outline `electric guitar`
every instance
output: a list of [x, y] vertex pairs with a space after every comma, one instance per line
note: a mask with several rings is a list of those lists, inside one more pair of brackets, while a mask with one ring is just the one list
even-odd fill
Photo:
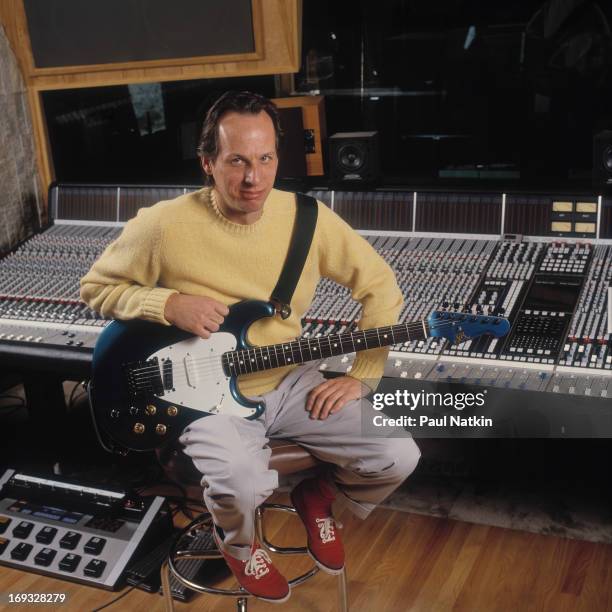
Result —
[[254, 321], [275, 315], [275, 307], [269, 302], [250, 300], [233, 305], [219, 330], [206, 340], [177, 328], [140, 320], [114, 321], [102, 332], [95, 347], [93, 358], [93, 375], [90, 387], [90, 398], [96, 424], [125, 449], [141, 451], [151, 450], [179, 436], [184, 428], [194, 420], [210, 414], [224, 413], [254, 419], [261, 415], [264, 409], [264, 403], [251, 401], [240, 394], [236, 383], [239, 375], [380, 347], [433, 337], [447, 338], [452, 344], [485, 334], [501, 337], [508, 333], [510, 326], [506, 318], [436, 310], [425, 320], [314, 338], [303, 338], [286, 343], [254, 347], [247, 342], [247, 331]]

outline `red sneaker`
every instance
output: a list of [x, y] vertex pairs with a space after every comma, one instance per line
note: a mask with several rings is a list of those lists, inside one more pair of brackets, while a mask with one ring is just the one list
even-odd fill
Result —
[[249, 560], [243, 561], [232, 556], [221, 548], [217, 531], [213, 527], [213, 535], [218, 547], [228, 566], [243, 589], [257, 598], [273, 603], [282, 603], [288, 600], [290, 596], [290, 587], [286, 579], [274, 566], [267, 552], [255, 541], [251, 549], [251, 555]]
[[302, 521], [307, 531], [307, 545], [310, 556], [322, 570], [330, 574], [340, 574], [344, 567], [344, 551], [338, 527], [332, 515], [331, 506], [335, 498], [334, 492], [329, 484], [323, 479], [311, 478], [300, 482], [291, 493], [291, 501]]

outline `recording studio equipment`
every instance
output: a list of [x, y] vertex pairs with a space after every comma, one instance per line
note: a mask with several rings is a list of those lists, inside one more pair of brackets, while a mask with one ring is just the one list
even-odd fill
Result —
[[333, 134], [329, 139], [329, 171], [332, 182], [339, 184], [370, 185], [376, 182], [380, 177], [379, 153], [378, 148], [378, 131], [366, 131], [364, 132], [347, 132]]
[[0, 564], [23, 570], [112, 590], [123, 584], [125, 571], [128, 565], [169, 534], [172, 528], [171, 514], [163, 497], [142, 498], [115, 487], [88, 485], [69, 479], [26, 473], [8, 469], [0, 478]]
[[24, 243], [2, 260], [0, 267], [0, 360], [14, 367], [40, 368], [44, 370], [56, 368], [67, 369], [81, 375], [88, 372], [93, 348], [101, 329], [107, 322], [83, 304], [79, 297], [79, 281], [105, 246], [119, 235], [120, 228], [116, 226], [58, 224]]
[[612, 184], [612, 130], [606, 130], [594, 135], [593, 142], [593, 179], [596, 184], [601, 184], [608, 185]]
[[112, 188], [101, 186], [77, 186], [53, 185], [49, 192], [49, 203], [53, 224], [24, 242], [0, 260], [0, 365], [22, 371], [42, 371], [77, 380], [89, 377], [94, 346], [101, 331], [110, 321], [87, 307], [79, 298], [79, 281], [106, 247], [120, 234], [124, 222], [135, 215], [138, 208], [185, 193], [186, 188], [150, 187], [145, 190], [132, 187]]
[[[342, 191], [322, 189], [311, 193], [355, 226], [394, 270], [405, 299], [399, 323], [419, 320], [435, 310], [460, 311], [508, 318], [512, 324], [511, 334], [501, 340], [485, 336], [453, 345], [435, 337], [393, 344], [385, 375], [413, 381], [479, 381], [500, 392], [539, 393], [518, 402], [581, 397], [587, 403], [612, 397], [612, 339], [610, 293], [612, 282], [612, 199], [587, 193], [523, 193], [505, 194], [393, 191]], [[173, 197], [198, 187], [163, 187], [55, 185], [49, 197], [53, 226], [28, 240], [0, 261], [0, 363], [25, 368], [69, 372], [74, 376], [90, 376], [93, 345], [108, 322], [78, 302], [78, 279], [139, 208]], [[361, 310], [347, 289], [323, 278], [303, 322], [303, 339], [319, 339], [356, 330]], [[347, 372], [354, 358], [348, 354], [326, 359], [321, 367], [329, 372]], [[553, 223], [570, 224], [567, 232], [552, 231]]]
[[[163, 541], [141, 559], [129, 567], [126, 574], [127, 583], [147, 592], [159, 592], [161, 588], [161, 566], [167, 558], [176, 536], [181, 531], [177, 529], [169, 538]], [[211, 564], [215, 564], [213, 560], [191, 559], [177, 561], [177, 568], [189, 579], [197, 582], [199, 577], [203, 578], [206, 573], [210, 579]], [[184, 536], [183, 550], [196, 551], [209, 551], [216, 547], [211, 531], [199, 531]], [[195, 592], [171, 575], [169, 580], [173, 598], [185, 602], [191, 599]]]

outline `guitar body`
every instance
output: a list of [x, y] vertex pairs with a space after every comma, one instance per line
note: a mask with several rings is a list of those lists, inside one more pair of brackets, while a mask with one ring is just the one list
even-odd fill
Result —
[[113, 321], [102, 333], [95, 347], [93, 358], [93, 375], [90, 387], [90, 398], [97, 426], [126, 449], [143, 451], [154, 449], [170, 439], [175, 439], [189, 423], [199, 418], [220, 412], [253, 419], [258, 417], [264, 410], [264, 404], [250, 401], [239, 394], [235, 377], [227, 375], [222, 366], [222, 356], [225, 352], [251, 348], [246, 338], [249, 327], [254, 321], [275, 315], [271, 303], [251, 299], [232, 306], [220, 329], [205, 340], [172, 326], [166, 326], [141, 320]]

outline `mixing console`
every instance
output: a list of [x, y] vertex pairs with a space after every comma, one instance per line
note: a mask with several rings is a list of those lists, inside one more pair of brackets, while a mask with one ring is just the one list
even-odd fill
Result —
[[612, 245], [597, 245], [594, 250], [591, 262], [582, 292], [579, 298], [575, 314], [571, 322], [567, 339], [563, 349], [559, 363], [563, 365], [594, 368], [612, 369], [612, 355], [611, 338], [608, 332], [608, 306], [609, 293], [608, 289], [612, 284]]
[[87, 365], [101, 328], [108, 322], [85, 306], [79, 299], [79, 280], [106, 246], [119, 235], [121, 228], [116, 225], [88, 225], [69, 223], [57, 223], [44, 232], [33, 237], [2, 260], [0, 267], [0, 337], [2, 357], [10, 359], [12, 365], [34, 366], [41, 358], [47, 366], [54, 364], [49, 358], [67, 360], [76, 367]]
[[[399, 321], [416, 321], [439, 308], [503, 315], [512, 321], [512, 333], [498, 340], [484, 337], [451, 347], [437, 338], [393, 346], [385, 375], [409, 380], [468, 381], [500, 389], [507, 388], [603, 398], [612, 393], [612, 346], [609, 328], [609, 287], [612, 283], [612, 244], [609, 238], [588, 240], [569, 236], [561, 241], [556, 234], [534, 236], [460, 235], [437, 233], [366, 230], [361, 233], [392, 267], [406, 300]], [[53, 192], [54, 210], [62, 218], [0, 261], [0, 359], [35, 368], [45, 360], [70, 361], [71, 367], [88, 363], [100, 329], [108, 322], [79, 302], [78, 281], [98, 255], [120, 233], [123, 221], [134, 215], [138, 207], [186, 192], [187, 188], [109, 188], [97, 195], [88, 193], [98, 188], [65, 186]], [[310, 337], [353, 330], [360, 316], [360, 308], [347, 289], [323, 278], [304, 321], [303, 336]], [[351, 356], [330, 359], [321, 367], [344, 372], [351, 367]], [[392, 201], [410, 208], [417, 205], [417, 194], [395, 194]], [[320, 191], [313, 195], [334, 208], [334, 192]], [[388, 204], [389, 197], [363, 199], [370, 208]], [[610, 206], [602, 211], [602, 219], [612, 219]], [[545, 197], [539, 205], [540, 214], [550, 204]], [[515, 210], [510, 226], [514, 228], [519, 218]], [[515, 199], [508, 198], [507, 206], [517, 206]], [[345, 196], [343, 203], [348, 211], [351, 204]], [[531, 209], [523, 207], [521, 216]]]

